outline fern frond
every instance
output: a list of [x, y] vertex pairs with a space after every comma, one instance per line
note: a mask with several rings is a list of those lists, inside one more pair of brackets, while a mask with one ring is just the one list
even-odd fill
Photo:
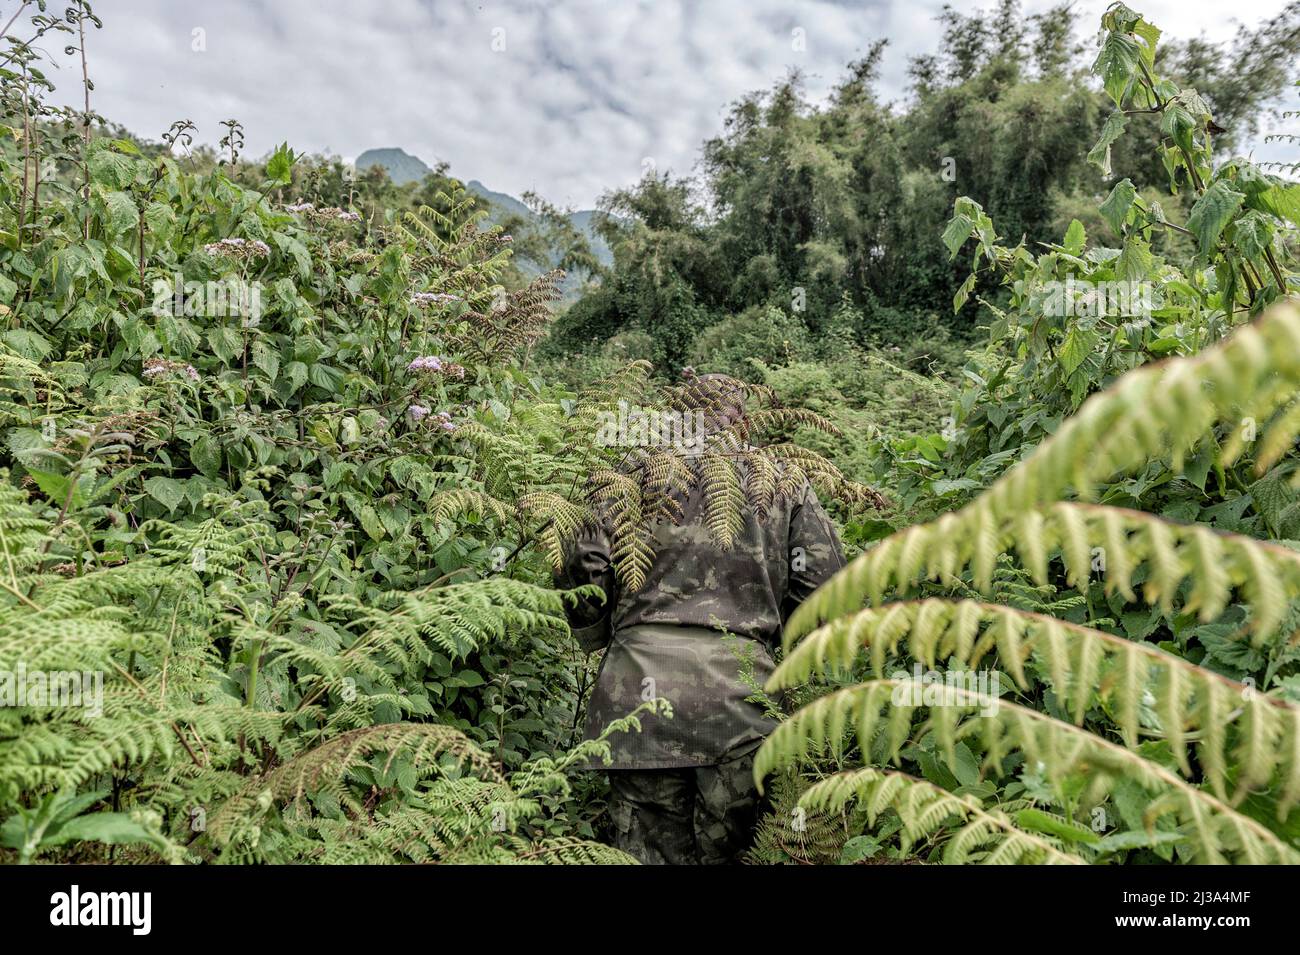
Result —
[[[1278, 639], [1288, 600], [1300, 595], [1300, 552], [1242, 535], [1223, 532], [1201, 525], [1176, 523], [1148, 513], [1097, 505], [1059, 502], [1048, 507], [1011, 515], [1001, 524], [984, 523], [974, 535], [963, 534], [961, 514], [947, 514], [928, 524], [916, 525], [884, 539], [858, 557], [793, 614], [785, 635], [787, 645], [823, 621], [857, 609], [866, 601], [879, 604], [887, 594], [902, 592], [924, 580], [948, 581], [970, 568], [978, 589], [988, 592], [998, 553], [1017, 552], [1037, 583], [1047, 582], [1047, 556], [1055, 550], [1062, 552], [1069, 582], [1082, 587], [1092, 573], [1090, 559], [1094, 548], [1101, 547], [1106, 569], [1100, 572], [1107, 591], [1133, 599], [1132, 579], [1140, 565], [1150, 569], [1143, 586], [1143, 598], [1169, 609], [1182, 588], [1188, 587], [1188, 610], [1195, 609], [1202, 620], [1214, 620], [1236, 594], [1253, 611], [1247, 625], [1256, 643]], [[979, 512], [991, 522], [991, 512]]]
[[382, 724], [359, 728], [328, 741], [265, 774], [248, 781], [244, 788], [208, 817], [208, 834], [219, 846], [234, 840], [245, 830], [258, 825], [258, 820], [277, 803], [300, 804], [310, 793], [314, 799], [325, 793], [358, 814], [363, 810], [344, 784], [347, 774], [376, 754], [387, 754], [387, 766], [400, 756], [418, 770], [429, 772], [437, 768], [438, 758], [446, 752], [478, 774], [499, 780], [490, 757], [454, 727], [437, 724]]
[[1300, 853], [1275, 833], [1218, 798], [1135, 751], [1030, 708], [983, 694], [946, 687], [926, 687], [910, 680], [873, 680], [831, 693], [807, 705], [778, 727], [758, 751], [754, 771], [756, 780], [824, 751], [841, 752], [849, 728], [864, 752], [883, 745], [886, 758], [897, 760], [911, 735], [911, 714], [922, 708], [923, 691], [939, 691], [941, 702], [924, 707], [928, 716], [916, 731], [917, 738], [930, 731], [947, 748], [966, 736], [978, 738], [986, 753], [984, 766], [997, 772], [1006, 756], [1020, 752], [1052, 785], [1064, 786], [1070, 778], [1085, 778], [1093, 795], [1108, 793], [1121, 778], [1136, 782], [1156, 797], [1148, 811], [1149, 824], [1166, 815], [1174, 817], [1199, 860], [1217, 863], [1226, 855], [1240, 860], [1300, 864]]
[[[1279, 414], [1300, 387], [1300, 359], [1295, 356], [1300, 337], [1300, 310], [1293, 301], [1280, 301], [1254, 322], [1197, 355], [1144, 366], [1130, 372], [1108, 389], [1093, 396], [1049, 438], [966, 507], [929, 524], [900, 531], [861, 556], [859, 565], [802, 607], [791, 625], [796, 633], [805, 633], [818, 623], [860, 605], [863, 592], [878, 603], [897, 564], [899, 550], [915, 554], [937, 544], [941, 553], [926, 556], [927, 577], [943, 577], [969, 564], [981, 589], [987, 588], [1000, 541], [1028, 510], [1051, 503], [1072, 490], [1086, 500], [1100, 481], [1165, 455], [1178, 467], [1184, 454], [1212, 436], [1216, 426], [1230, 430], [1219, 460], [1227, 465], [1242, 453], [1258, 422], [1266, 455], [1257, 462], [1258, 470], [1267, 465], [1269, 450], [1291, 445], [1300, 422], [1294, 415]], [[1268, 578], [1267, 569], [1278, 564], [1256, 548], [1238, 547], [1234, 553], [1259, 576], [1241, 582], [1252, 589], [1257, 613], [1251, 624], [1258, 636], [1278, 623], [1283, 594]], [[1168, 602], [1176, 566], [1162, 540], [1163, 526], [1147, 524], [1148, 553], [1158, 574], [1149, 590]], [[1064, 551], [1072, 581], [1084, 575], [1076, 512], [1058, 510], [1057, 542], [1070, 544]], [[1209, 616], [1224, 598], [1223, 575], [1207, 567], [1194, 602]], [[1041, 575], [1045, 547], [1031, 543], [1031, 569]], [[1212, 543], [1196, 537], [1202, 557], [1183, 556], [1200, 565], [1214, 552]], [[911, 566], [905, 562], [897, 575], [903, 582], [912, 579]], [[875, 571], [862, 570], [867, 562], [875, 565]]]
[[[1280, 777], [1283, 795], [1278, 812], [1284, 816], [1300, 797], [1300, 766], [1293, 757], [1300, 734], [1300, 708], [1280, 698], [1263, 694], [1158, 648], [1041, 614], [981, 602], [935, 598], [866, 609], [821, 627], [796, 645], [774, 672], [765, 689], [772, 694], [815, 678], [834, 679], [850, 672], [864, 651], [875, 676], [884, 676], [886, 657], [895, 656], [903, 645], [914, 659], [933, 669], [943, 660], [973, 670], [992, 651], [1024, 690], [1029, 687], [1022, 665], [1032, 657], [1038, 660], [1063, 708], [1071, 709], [1076, 724], [1082, 724], [1085, 712], [1097, 701], [1106, 706], [1127, 746], [1134, 747], [1140, 735], [1164, 737], [1187, 774], [1186, 732], [1199, 734], [1197, 751], [1202, 771], [1221, 796], [1225, 789], [1229, 756], [1240, 771], [1234, 803], [1250, 789]], [[1160, 715], [1161, 727], [1144, 727], [1139, 714], [1144, 698]]]
[[965, 864], [976, 861], [986, 864], [1024, 864], [1075, 865], [1086, 864], [1085, 860], [1064, 850], [1043, 835], [1021, 831], [1003, 811], [985, 808], [974, 796], [958, 796], [933, 784], [899, 772], [866, 767], [836, 774], [814, 784], [800, 799], [800, 805], [817, 812], [837, 812], [856, 801], [866, 809], [870, 825], [887, 809], [895, 812], [904, 825], [905, 848], [933, 836], [957, 819], [957, 829], [947, 834], [944, 862], [950, 864]]
[[467, 513], [475, 513], [480, 515], [494, 517], [502, 523], [507, 523], [511, 516], [511, 509], [506, 503], [485, 492], [471, 488], [455, 488], [435, 493], [429, 502], [430, 511], [435, 522], [451, 521]]
[[705, 503], [705, 523], [712, 537], [722, 549], [729, 550], [744, 529], [743, 509], [746, 502], [739, 475], [733, 462], [723, 456], [710, 454], [703, 457], [700, 462], [700, 483]]

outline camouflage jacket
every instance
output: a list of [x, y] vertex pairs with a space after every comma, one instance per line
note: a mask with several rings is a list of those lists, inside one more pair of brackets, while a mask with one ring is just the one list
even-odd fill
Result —
[[833, 526], [809, 485], [798, 496], [776, 503], [762, 521], [747, 505], [743, 510], [743, 528], [729, 551], [715, 545], [703, 521], [703, 496], [698, 487], [683, 503], [681, 524], [660, 523], [654, 526], [655, 557], [642, 589], [629, 592], [615, 578], [608, 533], [600, 529], [581, 538], [571, 550], [556, 583], [566, 587], [595, 583], [605, 590], [607, 602], [585, 602], [569, 614], [576, 635], [587, 652], [607, 647], [587, 710], [584, 738], [593, 739], [612, 720], [626, 715], [647, 699], [662, 697], [672, 703], [673, 717], [644, 716], [640, 733], [617, 734], [612, 740], [612, 768], [641, 769], [713, 765], [733, 749], [766, 736], [776, 724], [763, 704], [753, 699], [774, 668], [772, 656], [785, 619], [801, 601], [845, 564]]

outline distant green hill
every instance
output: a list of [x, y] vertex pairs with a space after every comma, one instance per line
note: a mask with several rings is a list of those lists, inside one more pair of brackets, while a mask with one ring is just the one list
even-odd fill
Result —
[[[356, 169], [361, 170], [377, 165], [384, 168], [393, 182], [399, 185], [419, 181], [432, 172], [431, 168], [418, 157], [409, 154], [397, 147], [364, 150], [355, 160]], [[471, 180], [466, 183], [467, 190], [486, 199], [493, 208], [488, 222], [498, 222], [512, 214], [531, 219], [534, 215], [520, 199], [504, 193], [493, 191], [477, 180]], [[602, 237], [592, 228], [596, 210], [577, 210], [567, 216], [575, 227], [586, 236], [597, 259], [605, 266], [613, 263], [612, 253]]]
[[465, 185], [468, 190], [484, 198], [507, 214], [515, 214], [525, 217], [531, 217], [532, 213], [522, 201], [508, 194], [492, 191], [477, 180], [472, 180]]

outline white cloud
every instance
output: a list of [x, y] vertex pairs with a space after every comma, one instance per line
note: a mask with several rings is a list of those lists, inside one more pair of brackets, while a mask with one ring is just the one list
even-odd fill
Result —
[[[428, 161], [446, 160], [456, 174], [517, 195], [531, 188], [562, 204], [589, 207], [603, 190], [635, 182], [646, 157], [681, 174], [692, 171], [702, 140], [719, 132], [727, 105], [751, 90], [769, 87], [794, 66], [803, 70], [812, 96], [824, 96], [848, 62], [882, 36], [892, 41], [882, 67], [882, 92], [891, 99], [905, 95], [907, 58], [934, 49], [941, 0], [865, 0], [859, 3], [824, 0], [641, 0], [591, 0], [490, 2], [307, 0], [102, 0], [94, 6], [106, 25], [87, 39], [95, 109], [139, 134], [156, 138], [178, 117], [195, 120], [201, 141], [217, 142], [221, 120], [236, 117], [245, 125], [248, 154], [261, 155], [284, 139], [298, 150], [331, 150], [349, 158], [370, 147], [400, 146]], [[1175, 35], [1226, 38], [1234, 31], [1216, 0], [1153, 0], [1136, 6]], [[1280, 11], [1284, 0], [1236, 0], [1232, 13], [1251, 25]], [[79, 72], [70, 61], [55, 77], [61, 102], [77, 102]], [[1075, 5], [1083, 25], [1096, 23], [1106, 0], [1082, 0]], [[1027, 13], [1046, 9], [1051, 0], [1028, 0]], [[194, 30], [202, 30], [207, 50], [194, 50]], [[804, 50], [793, 49], [794, 29], [803, 30]], [[493, 39], [504, 37], [505, 50], [493, 51]]]

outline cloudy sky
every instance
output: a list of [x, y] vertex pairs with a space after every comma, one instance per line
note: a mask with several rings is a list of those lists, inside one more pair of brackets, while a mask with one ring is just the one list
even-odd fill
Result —
[[[903, 98], [908, 57], [935, 49], [939, 0], [707, 0], [587, 0], [484, 2], [461, 0], [93, 0], [105, 27], [87, 40], [95, 110], [154, 140], [178, 117], [194, 120], [202, 141], [217, 142], [222, 119], [238, 118], [245, 126], [248, 154], [259, 156], [284, 139], [299, 151], [329, 151], [350, 159], [369, 147], [399, 146], [427, 161], [446, 160], [454, 174], [517, 195], [530, 188], [562, 205], [589, 207], [604, 190], [637, 181], [647, 164], [689, 174], [703, 140], [719, 131], [726, 106], [748, 91], [768, 87], [794, 66], [805, 72], [810, 95], [824, 95], [846, 63], [882, 36], [892, 41], [883, 65], [882, 88], [888, 98]], [[1171, 35], [1226, 38], [1235, 31], [1221, 0], [1128, 0]], [[1251, 25], [1280, 11], [1285, 0], [1233, 0], [1230, 14]], [[70, 60], [53, 78], [65, 103], [80, 97], [78, 71]], [[1076, 0], [1082, 24], [1096, 24], [1106, 0]], [[7, 21], [19, 0], [0, 0], [0, 22]], [[1051, 0], [1024, 0], [1027, 13], [1046, 9]]]

